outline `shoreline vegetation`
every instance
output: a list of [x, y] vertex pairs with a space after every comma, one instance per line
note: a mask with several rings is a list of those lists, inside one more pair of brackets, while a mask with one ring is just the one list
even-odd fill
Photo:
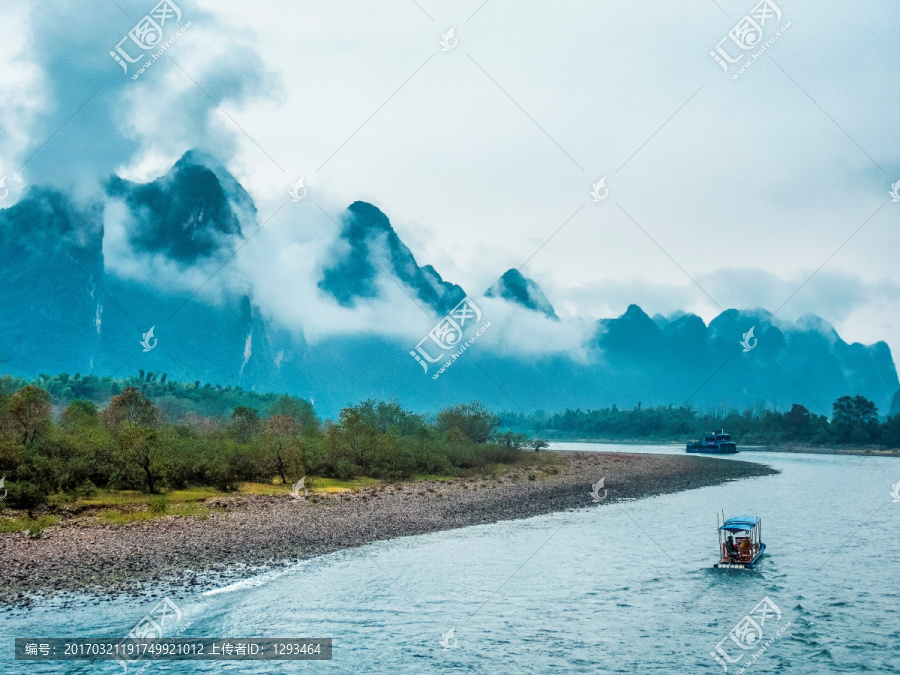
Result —
[[[738, 452], [771, 452], [848, 455], [867, 456], [882, 456], [889, 457], [900, 456], [900, 448], [885, 448], [881, 446], [865, 446], [861, 447], [852, 445], [820, 446], [801, 443], [785, 443], [783, 444], [738, 445]], [[548, 438], [547, 442], [551, 450], [561, 443], [590, 443], [635, 446], [655, 446], [666, 445], [676, 449], [685, 450], [685, 443], [677, 440], [652, 438], [648, 439], [634, 438], [611, 438], [601, 437]]]
[[900, 414], [880, 418], [876, 404], [860, 395], [840, 397], [833, 402], [831, 418], [815, 414], [801, 404], [794, 403], [789, 411], [771, 410], [759, 405], [742, 411], [724, 404], [720, 409], [704, 413], [685, 406], [642, 407], [640, 403], [633, 409], [619, 409], [616, 405], [602, 409], [567, 409], [561, 413], [549, 414], [539, 411], [529, 414], [514, 412], [499, 413], [502, 427], [527, 435], [553, 439], [557, 442], [588, 442], [634, 444], [682, 444], [712, 430], [725, 429], [740, 446], [768, 446], [772, 447], [801, 446], [811, 448], [808, 452], [832, 452], [838, 454], [860, 454], [860, 450], [875, 452], [900, 450]]
[[801, 444], [786, 444], [782, 445], [746, 448], [747, 451], [778, 452], [800, 454], [806, 453], [815, 454], [849, 455], [879, 457], [900, 457], [900, 449], [896, 448], [863, 447], [843, 446], [809, 446]]
[[[725, 483], [729, 481], [779, 473], [770, 467], [750, 462], [696, 456], [556, 451], [524, 454], [521, 462], [466, 476], [417, 476], [411, 481], [360, 479], [349, 481], [311, 479], [312, 489], [291, 492], [288, 485], [250, 484], [228, 494], [209, 489], [167, 492], [164, 500], [138, 492], [116, 493], [121, 513], [134, 515], [121, 521], [101, 517], [113, 494], [101, 495], [59, 508], [38, 539], [21, 532], [0, 536], [0, 603], [10, 606], [29, 605], [37, 597], [77, 592], [92, 592], [104, 599], [127, 593], [163, 592], [181, 597], [219, 588], [227, 583], [327, 553], [382, 540], [608, 504]], [[601, 503], [595, 503], [590, 486], [605, 477]]]
[[[193, 411], [175, 414], [146, 395], [152, 387], [139, 387], [128, 381], [107, 387], [112, 394], [102, 409], [92, 400], [76, 397], [63, 407], [50, 393], [54, 388], [25, 384], [9, 393], [0, 378], [0, 486], [4, 491], [0, 507], [0, 531], [4, 529], [3, 511], [16, 508], [35, 520], [37, 515], [54, 515], [55, 510], [90, 499], [98, 494], [140, 490], [154, 497], [166, 491], [213, 488], [226, 494], [247, 483], [292, 485], [294, 490], [311, 488], [306, 479], [349, 481], [364, 478], [386, 481], [405, 481], [420, 475], [460, 477], [487, 474], [522, 461], [528, 440], [524, 434], [499, 431], [499, 419], [477, 402], [449, 406], [430, 419], [403, 409], [397, 402], [370, 399], [342, 410], [337, 421], [320, 422], [310, 401], [287, 395], [269, 397], [265, 410], [238, 404], [225, 415], [205, 416]], [[234, 402], [233, 392], [169, 383], [201, 408], [225, 401]]]

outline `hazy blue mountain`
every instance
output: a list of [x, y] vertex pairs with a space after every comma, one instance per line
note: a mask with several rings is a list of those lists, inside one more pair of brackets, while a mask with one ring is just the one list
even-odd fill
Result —
[[[263, 320], [249, 295], [228, 296], [217, 306], [195, 297], [194, 291], [175, 291], [151, 278], [144, 282], [121, 279], [105, 269], [103, 253], [103, 204], [79, 206], [59, 192], [34, 187], [18, 204], [0, 211], [0, 255], [6, 287], [0, 313], [0, 355], [5, 370], [31, 376], [41, 372], [130, 373], [140, 370], [170, 373], [172, 379], [201, 379], [253, 388], [286, 386], [281, 367], [304, 352], [303, 336], [292, 336]], [[161, 254], [183, 266], [230, 254], [241, 235], [241, 223], [255, 222], [255, 208], [249, 196], [230, 175], [209, 158], [192, 152], [183, 156], [167, 175], [144, 185], [113, 178], [107, 184], [108, 194], [126, 203], [130, 216], [129, 237], [135, 251]], [[153, 327], [152, 349], [145, 352], [139, 342]]]
[[[153, 279], [143, 283], [106, 274], [105, 307], [102, 334], [104, 362], [107, 368], [170, 372], [174, 379], [198, 379], [255, 388], [277, 385], [281, 366], [303, 350], [303, 337], [294, 338], [263, 320], [249, 295], [237, 294], [225, 297], [219, 305], [197, 298], [196, 291], [164, 290]], [[110, 198], [123, 201], [130, 213], [129, 238], [135, 252], [161, 254], [185, 267], [213, 260], [213, 267], [204, 268], [209, 276], [218, 264], [225, 264], [248, 227], [252, 231], [258, 226], [254, 201], [227, 170], [206, 154], [190, 150], [164, 176], [143, 185], [113, 177], [106, 185]], [[139, 343], [142, 335], [152, 327], [157, 345], [146, 353]]]
[[[896, 370], [888, 346], [883, 341], [870, 346], [844, 343], [833, 327], [819, 317], [807, 315], [796, 323], [778, 322], [765, 310], [727, 310], [706, 325], [699, 316], [681, 313], [677, 318], [655, 322], [636, 305], [631, 305], [621, 317], [600, 321], [596, 343], [606, 364], [614, 371], [633, 373], [636, 378], [648, 378], [647, 389], [651, 401], [657, 398], [653, 392], [666, 392], [673, 403], [689, 397], [708, 405], [726, 400], [733, 405], [759, 404], [784, 406], [789, 398], [823, 414], [830, 414], [832, 401], [846, 393], [861, 393], [875, 401], [884, 414], [888, 411], [898, 382]], [[753, 334], [746, 343], [750, 348], [746, 350], [740, 342], [752, 328]], [[678, 391], [690, 389], [679, 398]]]
[[513, 268], [506, 271], [484, 294], [489, 297], [499, 297], [520, 305], [528, 309], [541, 313], [550, 318], [558, 320], [554, 308], [536, 282], [522, 275], [518, 269]]
[[[107, 276], [101, 336], [104, 372], [131, 373], [139, 368], [149, 372], [168, 372], [171, 378], [186, 381], [200, 380], [224, 384], [239, 385], [247, 389], [258, 389], [286, 385], [279, 378], [282, 365], [295, 359], [305, 349], [302, 337], [294, 340], [262, 318], [248, 295], [230, 296], [221, 306], [197, 300], [187, 291], [164, 293], [134, 281]], [[140, 343], [141, 336], [154, 327], [155, 348], [145, 353]]]
[[[139, 370], [168, 373], [170, 379], [239, 385], [247, 389], [285, 391], [312, 398], [323, 415], [334, 416], [340, 408], [366, 397], [396, 398], [417, 410], [434, 410], [456, 401], [479, 399], [496, 408], [551, 411], [581, 407], [688, 404], [701, 408], [763, 406], [789, 408], [794, 401], [824, 415], [838, 396], [861, 394], [875, 401], [882, 413], [900, 412], [900, 381], [887, 344], [847, 344], [828, 323], [812, 314], [788, 323], [762, 309], [725, 311], [707, 325], [700, 317], [682, 312], [651, 318], [635, 304], [618, 317], [598, 321], [582, 359], [562, 353], [529, 355], [491, 350], [491, 340], [502, 343], [507, 335], [529, 333], [528, 318], [557, 317], [538, 285], [511, 269], [486, 293], [534, 311], [518, 313], [508, 326], [495, 319], [488, 336], [475, 343], [436, 381], [437, 363], [427, 373], [410, 354], [416, 342], [362, 334], [331, 337], [308, 345], [301, 334], [289, 333], [272, 317], [262, 316], [250, 291], [225, 295], [214, 302], [190, 289], [177, 289], [165, 279], [121, 278], [104, 266], [104, 204], [79, 205], [55, 190], [33, 187], [19, 203], [0, 211], [0, 261], [5, 284], [4, 302], [0, 306], [0, 357], [3, 371], [28, 377], [41, 373], [130, 374]], [[181, 158], [166, 175], [143, 185], [114, 178], [107, 182], [107, 199], [125, 213], [125, 229], [134, 252], [169, 259], [185, 271], [197, 268], [202, 279], [218, 268], [221, 279], [233, 272], [226, 262], [246, 234], [258, 227], [254, 202], [229, 173], [210, 158], [191, 151]], [[466, 296], [462, 288], [444, 280], [430, 265], [419, 265], [382, 212], [370, 203], [354, 202], [343, 217], [344, 234], [328, 260], [309, 260], [309, 268], [323, 270], [319, 288], [345, 307], [362, 306], [377, 293], [377, 275], [387, 273], [406, 286], [439, 318]], [[138, 343], [152, 326], [156, 342], [148, 352]]]
[[[397, 396], [403, 403], [421, 410], [436, 410], [452, 401], [479, 399], [493, 407], [531, 411], [612, 406], [687, 404], [702, 409], [727, 405], [741, 409], [752, 406], [788, 409], [795, 401], [820, 414], [831, 414], [831, 403], [842, 394], [859, 393], [873, 400], [885, 414], [899, 385], [893, 361], [884, 361], [886, 345], [849, 345], [833, 335], [824, 321], [815, 330], [800, 324], [772, 324], [771, 314], [761, 310], [724, 312], [707, 326], [699, 316], [684, 314], [661, 329], [638, 306], [632, 305], [621, 317], [601, 321], [586, 364], [561, 355], [539, 357], [501, 356], [475, 344], [437, 380], [433, 380], [434, 367], [426, 374], [408, 352], [410, 346], [375, 337], [333, 338], [308, 349], [298, 367], [310, 384], [304, 395], [311, 395], [326, 415], [361, 398]], [[740, 342], [752, 326], [754, 331], [753, 349], [744, 352]], [[521, 326], [497, 325], [491, 331], [523, 330]], [[340, 373], [352, 381], [332, 376], [327, 373]]]
[[626, 358], [645, 359], [655, 360], [663, 346], [665, 341], [664, 334], [652, 320], [639, 306], [631, 304], [623, 315], [615, 319], [603, 319], [598, 322], [599, 328], [597, 344], [603, 350], [612, 354]]
[[0, 359], [5, 369], [36, 374], [40, 372], [54, 373], [61, 370], [87, 372], [98, 363], [100, 342], [98, 325], [102, 311], [103, 257], [102, 250], [103, 224], [99, 207], [78, 208], [62, 193], [49, 189], [34, 187], [16, 204], [0, 211], [0, 272], [3, 276], [3, 299], [0, 305]]
[[369, 203], [358, 201], [350, 205], [344, 218], [341, 242], [349, 246], [349, 253], [334, 252], [336, 259], [325, 270], [318, 287], [330, 295], [343, 307], [355, 307], [359, 301], [377, 296], [376, 278], [381, 270], [410, 287], [422, 303], [433, 310], [436, 315], [445, 315], [467, 295], [462, 288], [444, 280], [431, 265], [419, 266], [411, 252], [397, 235], [384, 213]]
[[135, 221], [129, 233], [131, 244], [139, 251], [164, 254], [171, 259], [184, 263], [190, 263], [229, 247], [233, 237], [241, 235], [241, 217], [252, 218], [257, 213], [251, 198], [235, 179], [211, 158], [197, 151], [188, 151], [166, 175], [146, 184], [137, 184], [114, 176], [107, 183], [107, 192], [111, 197], [123, 199]]

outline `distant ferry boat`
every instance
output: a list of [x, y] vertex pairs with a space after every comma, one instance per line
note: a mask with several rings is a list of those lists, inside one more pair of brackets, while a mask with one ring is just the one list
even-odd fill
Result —
[[717, 433], [713, 432], [706, 434], [703, 440], [692, 440], [687, 443], [686, 450], [689, 453], [700, 453], [729, 454], [737, 452], [736, 443], [732, 441], [731, 436], [723, 431]]

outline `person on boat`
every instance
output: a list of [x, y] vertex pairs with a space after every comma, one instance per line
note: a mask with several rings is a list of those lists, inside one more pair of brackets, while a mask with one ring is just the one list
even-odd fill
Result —
[[749, 560], [751, 556], [752, 546], [749, 537], [744, 537], [741, 541], [739, 548], [739, 552], [742, 559]]
[[725, 551], [728, 563], [732, 561], [736, 553], [733, 537], [730, 535], [726, 537], [725, 547]]

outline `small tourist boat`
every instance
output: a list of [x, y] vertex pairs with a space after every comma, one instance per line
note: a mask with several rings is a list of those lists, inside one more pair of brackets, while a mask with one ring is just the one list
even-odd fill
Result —
[[758, 517], [750, 516], [735, 516], [725, 520], [723, 512], [722, 517], [724, 522], [720, 525], [718, 514], [717, 519], [720, 559], [714, 568], [737, 569], [750, 569], [756, 563], [763, 554], [766, 548], [765, 544], [761, 542], [761, 521]]
[[731, 436], [723, 431], [717, 433], [713, 432], [707, 433], [702, 441], [696, 440], [688, 441], [686, 448], [686, 452], [691, 453], [732, 454], [737, 452], [737, 447]]

